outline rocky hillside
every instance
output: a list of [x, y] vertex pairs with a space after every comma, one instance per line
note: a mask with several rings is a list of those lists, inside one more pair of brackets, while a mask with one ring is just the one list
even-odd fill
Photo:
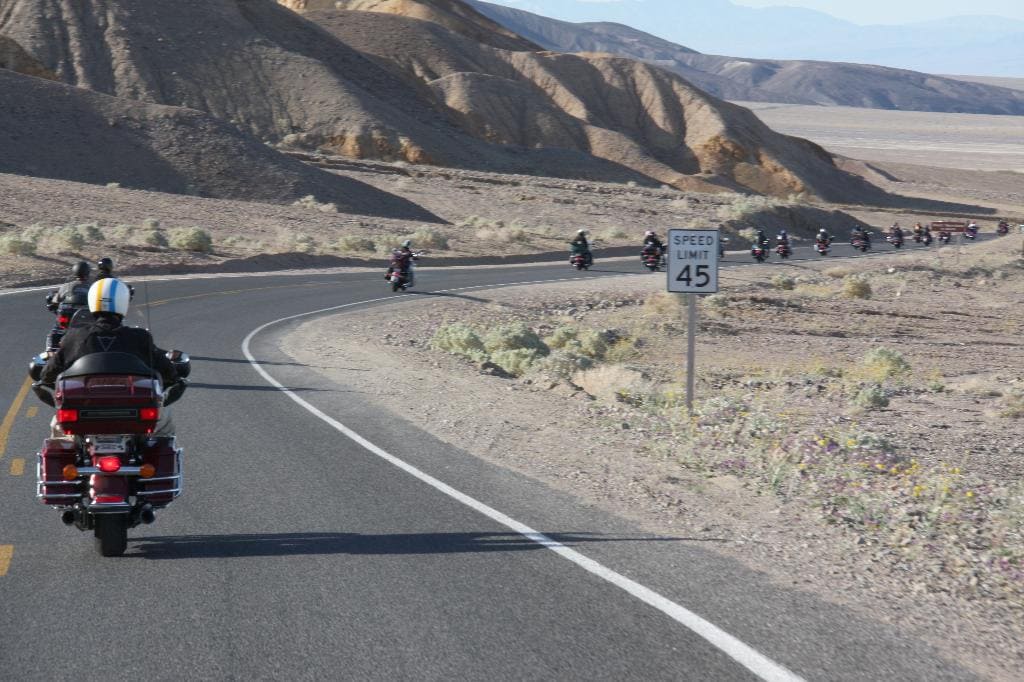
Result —
[[751, 59], [702, 54], [624, 25], [613, 23], [574, 23], [556, 20], [501, 5], [469, 0], [481, 12], [547, 49], [565, 52], [605, 52], [650, 62], [679, 74], [696, 85], [717, 96], [732, 100], [759, 101], [943, 112], [1024, 115], [1024, 94], [1010, 89], [906, 70], [876, 66], [818, 61]]
[[[574, 149], [626, 166], [660, 182], [683, 189], [702, 190], [729, 188], [778, 195], [807, 193], [838, 200], [875, 200], [879, 194], [874, 188], [838, 170], [827, 152], [806, 141], [775, 134], [746, 110], [711, 97], [677, 76], [642, 62], [612, 56], [499, 50], [452, 32], [440, 24], [413, 19], [400, 13], [335, 10], [310, 11], [304, 16], [322, 26], [342, 42], [372, 57], [434, 102], [461, 129], [478, 138], [505, 146]], [[390, 1], [378, 9], [396, 6]]]
[[200, 110], [268, 143], [329, 151], [352, 157], [606, 180], [662, 183], [683, 189], [751, 191], [775, 195], [806, 194], [846, 202], [884, 200], [879, 190], [837, 168], [828, 153], [807, 141], [775, 134], [748, 111], [711, 97], [677, 75], [639, 61], [604, 55], [567, 55], [533, 50], [531, 42], [498, 27], [460, 0], [350, 0], [301, 15], [271, 0], [182, 0], [172, 3], [119, 0], [5, 0], [0, 17], [0, 35], [10, 37], [65, 83], [126, 99]]
[[32, 57], [14, 40], [4, 36], [0, 36], [0, 69], [5, 69], [32, 76], [53, 80], [57, 80], [56, 74], [46, 68], [37, 60]]
[[4, 94], [0, 112], [0, 129], [8, 132], [0, 158], [0, 173], [38, 176], [98, 184], [117, 183], [124, 187], [202, 196], [268, 202], [289, 202], [310, 194], [354, 213], [435, 221], [432, 215], [414, 204], [360, 182], [318, 170], [275, 151], [228, 124], [194, 110], [148, 104], [113, 97], [0, 69], [0, 91]]

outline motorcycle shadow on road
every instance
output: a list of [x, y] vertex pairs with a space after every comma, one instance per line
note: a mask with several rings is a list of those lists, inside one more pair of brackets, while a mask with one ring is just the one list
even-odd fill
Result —
[[[355, 555], [406, 555], [505, 552], [544, 549], [541, 545], [517, 533], [426, 533], [371, 535], [355, 533], [309, 533], [241, 534], [145, 537], [132, 540], [126, 558], [138, 558], [154, 560], [243, 558], [249, 557], [322, 555], [346, 554]], [[638, 536], [610, 536], [593, 533], [546, 533], [547, 537], [566, 546], [605, 542], [725, 542], [725, 538], [693, 538]]]

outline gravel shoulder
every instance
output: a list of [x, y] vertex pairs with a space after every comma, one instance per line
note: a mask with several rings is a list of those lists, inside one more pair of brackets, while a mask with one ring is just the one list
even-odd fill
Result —
[[[687, 430], [678, 405], [636, 397], [673, 395], [682, 383], [683, 324], [677, 301], [661, 293], [662, 278], [646, 275], [489, 290], [441, 300], [399, 302], [390, 319], [377, 312], [349, 312], [301, 326], [285, 340], [284, 351], [382, 406], [401, 410], [412, 423], [462, 450], [543, 481], [659, 532], [717, 539], [714, 547], [785, 585], [800, 588], [907, 630], [991, 679], [1015, 679], [1024, 663], [1024, 576], [1020, 571], [1020, 517], [1002, 526], [993, 525], [1004, 511], [995, 491], [1017, 505], [1024, 476], [1024, 427], [1019, 367], [1024, 365], [1024, 269], [999, 240], [960, 253], [957, 249], [857, 261], [801, 262], [726, 269], [720, 299], [703, 303], [698, 349], [699, 430], [721, 430], [723, 406], [741, 405], [755, 414], [736, 423], [748, 430], [755, 416], [780, 434], [781, 446], [758, 440], [766, 461], [792, 464], [781, 484], [769, 485], [752, 449], [714, 458], [693, 454]], [[590, 371], [567, 378], [536, 370], [511, 378], [498, 366], [435, 350], [428, 341], [453, 322], [472, 326], [481, 332], [520, 322], [549, 340], [559, 327], [604, 333], [610, 341], [607, 357]], [[836, 496], [789, 459], [771, 459], [800, 434], [849, 433], [869, 444], [885, 441], [885, 469], [851, 483], [865, 486], [862, 503], [888, 515], [888, 525], [834, 518], [825, 508], [837, 508]], [[1004, 533], [979, 545], [970, 540], [919, 542], [922, 528], [891, 521], [917, 512], [919, 488], [953, 486], [936, 501], [941, 508], [989, 515], [934, 521], [941, 533]], [[907, 373], [879, 378], [863, 358], [879, 346], [895, 350], [909, 365]], [[841, 292], [851, 278], [870, 282], [872, 299], [844, 298]], [[865, 408], [857, 401], [876, 381], [889, 403]], [[1007, 549], [1007, 575], [992, 573], [985, 557]], [[396, 363], [401, 362], [401, 380], [415, 389], [395, 398]]]

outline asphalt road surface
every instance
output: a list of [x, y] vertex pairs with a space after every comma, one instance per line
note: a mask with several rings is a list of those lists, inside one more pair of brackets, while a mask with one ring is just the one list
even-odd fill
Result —
[[[241, 346], [253, 330], [281, 318], [348, 304], [382, 307], [411, 295], [390, 293], [379, 272], [169, 279], [148, 283], [152, 328], [159, 344], [193, 354], [192, 388], [174, 408], [179, 440], [185, 449], [186, 491], [151, 525], [132, 529], [124, 558], [100, 558], [91, 536], [60, 524], [57, 513], [34, 499], [35, 455], [53, 412], [28, 393], [24, 370], [53, 322], [38, 291], [0, 295], [3, 349], [0, 368], [0, 680], [185, 679], [604, 679], [735, 680], [746, 679], [970, 679], [949, 652], [936, 651], [894, 629], [761, 576], [688, 537], [654, 536], [541, 483], [479, 460], [416, 429], [398, 415], [365, 406], [357, 394], [283, 355], [276, 341], [305, 318], [273, 324], [252, 336], [247, 349], [266, 377], [249, 362]], [[590, 272], [575, 273], [564, 262], [550, 265], [419, 270], [418, 294], [577, 277], [606, 277], [639, 272], [637, 260], [600, 262]], [[732, 254], [726, 265], [750, 265], [749, 255]], [[137, 304], [131, 322], [144, 324]], [[409, 401], [431, 399], [411, 391]], [[796, 257], [818, 258], [801, 248]]]

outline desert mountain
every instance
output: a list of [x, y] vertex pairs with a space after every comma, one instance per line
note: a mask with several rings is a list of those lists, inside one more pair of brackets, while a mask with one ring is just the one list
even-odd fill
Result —
[[[775, 134], [747, 110], [710, 97], [674, 74], [641, 62], [605, 55], [582, 55], [500, 50], [447, 30], [443, 25], [384, 11], [399, 4], [390, 1], [377, 7], [382, 11], [362, 12], [340, 9], [308, 12], [305, 16], [326, 29], [344, 43], [369, 56], [423, 92], [461, 128], [479, 138], [506, 146], [574, 149], [622, 164], [662, 183], [685, 189], [705, 190], [723, 186], [777, 195], [807, 192], [824, 197], [877, 197], [874, 189], [838, 170], [827, 153], [809, 142]], [[413, 0], [414, 4], [432, 4], [432, 0]]]
[[299, 12], [329, 9], [347, 9], [357, 11], [371, 11], [395, 14], [438, 24], [454, 32], [483, 44], [501, 49], [512, 50], [535, 51], [543, 49], [481, 13], [470, 5], [459, 0], [279, 0], [280, 4]]
[[1024, 115], [1024, 94], [1000, 87], [966, 83], [960, 80], [900, 69], [857, 64], [814, 61], [746, 59], [704, 54], [621, 24], [613, 23], [574, 23], [552, 19], [502, 5], [469, 0], [481, 12], [547, 49], [565, 52], [604, 52], [650, 62], [679, 74], [699, 87], [717, 96], [733, 100], [776, 102], [944, 112]]
[[[492, 23], [460, 0], [352, 0], [334, 5], [369, 7], [380, 11], [318, 10], [300, 15], [270, 0], [183, 0], [173, 3], [120, 0], [4, 0], [0, 29], [66, 83], [132, 100], [197, 109], [266, 141], [327, 150], [347, 156], [570, 177], [658, 182], [684, 189], [736, 189], [783, 196], [801, 192], [841, 201], [879, 200], [879, 190], [837, 168], [828, 153], [809, 142], [774, 133], [748, 111], [709, 96], [675, 74], [638, 61], [604, 55], [571, 55], [524, 50], [530, 43], [503, 30], [480, 41]], [[509, 40], [516, 50], [494, 47]]]
[[319, 170], [279, 153], [226, 123], [193, 110], [126, 100], [0, 69], [0, 92], [4, 93], [0, 113], [0, 128], [7, 135], [0, 156], [0, 173], [30, 175], [99, 184], [115, 182], [125, 187], [212, 197], [284, 203], [311, 194], [356, 213], [425, 220], [434, 216], [412, 203], [359, 182]]

